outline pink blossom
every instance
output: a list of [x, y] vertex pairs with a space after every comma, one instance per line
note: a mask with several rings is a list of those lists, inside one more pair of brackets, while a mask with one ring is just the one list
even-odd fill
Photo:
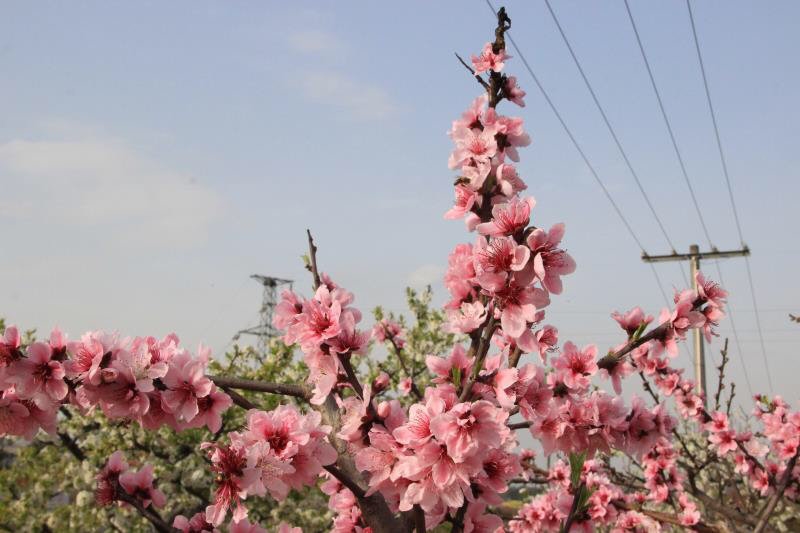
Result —
[[475, 294], [472, 281], [476, 275], [473, 263], [473, 252], [471, 244], [459, 244], [450, 254], [448, 260], [448, 268], [444, 278], [444, 283], [451, 295], [452, 301], [447, 307], [455, 308], [459, 307], [462, 301]]
[[535, 205], [535, 200], [532, 196], [521, 200], [515, 196], [506, 203], [495, 204], [492, 209], [492, 220], [478, 225], [476, 229], [481, 235], [495, 236], [514, 235], [525, 229], [530, 221], [530, 214], [532, 209]]
[[549, 298], [545, 290], [533, 287], [520, 285], [513, 278], [511, 283], [505, 286], [489, 292], [496, 300], [495, 317], [499, 316], [501, 325], [505, 334], [512, 338], [520, 338], [532, 323], [536, 323], [538, 311], [549, 304]]
[[277, 329], [285, 330], [296, 322], [303, 311], [303, 299], [290, 290], [284, 290], [281, 294], [281, 301], [275, 306], [273, 324]]
[[288, 329], [285, 337], [287, 343], [299, 342], [303, 346], [311, 346], [318, 345], [330, 338], [336, 337], [341, 331], [339, 318], [342, 312], [342, 305], [336, 294], [332, 293], [326, 285], [321, 285], [317, 290], [314, 298], [303, 302], [303, 311]]
[[231, 506], [235, 505], [233, 516], [235, 521], [239, 521], [247, 516], [247, 510], [242, 504], [240, 500], [247, 496], [247, 492], [243, 487], [243, 481], [244, 471], [248, 464], [245, 450], [232, 446], [222, 446], [204, 442], [203, 448], [210, 450], [211, 469], [216, 475], [215, 479], [217, 486], [214, 497], [214, 502], [206, 508], [205, 516], [207, 521], [215, 526], [221, 524], [224, 520], [228, 510]]
[[401, 395], [406, 396], [411, 392], [412, 388], [413, 381], [409, 376], [400, 380], [398, 384], [398, 391]]
[[[241, 520], [236, 522], [232, 521], [229, 527], [229, 533], [267, 533], [267, 530], [256, 523], [250, 523], [246, 517]], [[289, 528], [289, 526], [282, 522], [278, 532], [290, 532], [299, 528]]]
[[97, 481], [95, 493], [95, 498], [98, 504], [102, 506], [107, 506], [119, 499], [118, 491], [119, 477], [128, 471], [129, 467], [125, 460], [123, 452], [119, 451], [115, 451], [109, 458], [106, 464], [96, 477]]
[[457, 375], [460, 379], [464, 379], [470, 373], [472, 366], [472, 360], [467, 357], [464, 348], [461, 344], [455, 344], [449, 356], [446, 358], [435, 356], [430, 356], [426, 357], [426, 364], [429, 370], [435, 374], [434, 383], [441, 383], [452, 382]]
[[526, 272], [529, 278], [535, 276], [547, 290], [554, 294], [560, 294], [562, 290], [561, 276], [573, 273], [576, 267], [573, 259], [568, 253], [558, 247], [564, 235], [564, 224], [556, 224], [547, 232], [539, 228], [535, 229], [526, 239], [527, 244], [531, 251], [531, 261]]
[[622, 328], [630, 337], [641, 327], [648, 324], [653, 321], [653, 317], [650, 315], [645, 316], [645, 314], [641, 308], [637, 306], [623, 314], [614, 311], [611, 316]]
[[440, 441], [446, 443], [449, 456], [457, 461], [461, 461], [474, 454], [481, 448], [489, 448], [498, 446], [509, 431], [505, 424], [508, 415], [505, 411], [495, 408], [489, 402], [481, 400], [473, 403], [460, 403], [455, 405], [448, 411], [434, 418], [430, 423], [431, 432]]
[[522, 107], [525, 107], [524, 97], [526, 96], [526, 92], [517, 85], [517, 80], [515, 76], [510, 76], [506, 78], [506, 82], [503, 89], [504, 96], [510, 101]]
[[183, 533], [219, 533], [219, 530], [205, 520], [205, 513], [198, 512], [189, 519], [182, 515], [175, 516], [172, 526]]
[[59, 402], [65, 398], [68, 392], [68, 387], [64, 380], [65, 372], [60, 362], [52, 359], [53, 353], [52, 347], [48, 344], [40, 342], [35, 342], [28, 347], [27, 357], [16, 362], [11, 368], [10, 374], [17, 387], [17, 393], [22, 397], [34, 399], [41, 407], [49, 403]]
[[509, 273], [522, 270], [527, 263], [530, 256], [530, 251], [527, 247], [519, 245], [510, 237], [492, 238], [488, 240], [479, 236], [473, 248], [476, 274], [478, 283], [485, 288], [500, 287], [504, 285]]
[[564, 384], [572, 389], [585, 389], [589, 386], [591, 377], [597, 372], [598, 368], [596, 362], [597, 349], [595, 345], [589, 345], [580, 350], [572, 342], [565, 342], [563, 353], [553, 361], [553, 365]]
[[476, 75], [489, 71], [500, 72], [504, 66], [504, 62], [511, 57], [507, 55], [503, 48], [496, 53], [493, 49], [492, 43], [486, 43], [478, 56], [473, 55], [471, 59]]
[[188, 423], [187, 427], [194, 428], [205, 426], [213, 433], [218, 433], [222, 425], [222, 414], [234, 404], [229, 396], [221, 391], [217, 390], [216, 386], [212, 386], [211, 392], [207, 395], [197, 399], [198, 412], [196, 416]]
[[511, 197], [517, 193], [527, 189], [527, 186], [521, 178], [513, 164], [509, 163], [505, 163], [497, 166], [497, 168], [495, 172], [498, 190], [506, 197]]
[[207, 396], [213, 388], [213, 383], [204, 375], [205, 369], [201, 362], [190, 357], [188, 353], [183, 353], [172, 360], [168, 371], [162, 380], [168, 389], [162, 392], [162, 404], [165, 410], [175, 414], [187, 422], [191, 421], [199, 412], [198, 402], [200, 398]]
[[481, 302], [477, 301], [472, 303], [466, 302], [462, 303], [459, 310], [447, 310], [448, 328], [451, 332], [468, 333], [478, 328], [486, 319], [487, 312], [484, 306]]
[[472, 210], [473, 206], [477, 204], [480, 205], [481, 197], [473, 190], [463, 185], [460, 184], [455, 187], [455, 205], [445, 213], [444, 218], [447, 219], [455, 219], [462, 218]]
[[416, 448], [426, 443], [432, 438], [432, 434], [430, 426], [431, 420], [445, 412], [446, 404], [442, 398], [435, 394], [431, 393], [426, 398], [424, 404], [420, 403], [413, 404], [409, 409], [409, 417], [407, 423], [394, 430], [393, 435], [398, 442], [405, 445]]
[[[302, 528], [298, 527], [293, 527], [288, 524], [284, 522], [281, 522], [278, 527], [277, 533], [303, 533]], [[258, 532], [253, 532], [256, 533]]]
[[19, 400], [13, 392], [6, 390], [0, 397], [0, 436], [12, 435], [24, 437], [29, 440], [33, 438], [38, 430], [38, 426], [35, 421], [31, 416], [30, 410]]
[[161, 507], [166, 503], [166, 499], [163, 493], [154, 487], [153, 482], [153, 469], [152, 465], [145, 465], [142, 469], [137, 472], [126, 471], [119, 476], [119, 482], [125, 492], [137, 499], [146, 509], [151, 503], [156, 507]]

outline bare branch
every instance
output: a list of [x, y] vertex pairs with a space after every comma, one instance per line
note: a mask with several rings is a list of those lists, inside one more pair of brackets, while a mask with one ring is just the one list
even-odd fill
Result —
[[490, 85], [478, 74], [474, 71], [472, 67], [471, 68], [467, 62], [457, 53], [455, 55], [461, 63], [475, 78], [488, 93], [490, 90]]
[[313, 288], [315, 292], [321, 284], [321, 280], [318, 269], [317, 264], [316, 256], [317, 248], [315, 244], [312, 236], [309, 229], [307, 229], [307, 233], [309, 250], [309, 269], [312, 274], [313, 280]]
[[335, 478], [346, 487], [359, 499], [364, 498], [365, 492], [359, 485], [334, 465], [328, 465], [323, 467]]
[[260, 407], [258, 405], [252, 402], [232, 389], [223, 386], [222, 389], [231, 399], [236, 405], [246, 410], [254, 409], [258, 409]]
[[311, 395], [307, 388], [303, 385], [266, 382], [236, 378], [217, 376], [208, 376], [212, 381], [220, 387], [269, 393], [290, 396], [305, 400], [309, 399]]
[[718, 367], [718, 383], [715, 395], [715, 406], [714, 410], [717, 411], [720, 409], [720, 400], [722, 391], [725, 387], [724, 381], [725, 377], [724, 371], [729, 360], [728, 357], [728, 339], [726, 338], [724, 344], [724, 346], [720, 351], [722, 359], [720, 364]]
[[769, 519], [778, 504], [782, 498], [785, 491], [792, 479], [794, 468], [797, 462], [799, 450], [792, 458], [787, 465], [780, 482], [774, 493], [766, 505], [759, 517], [759, 521], [753, 531], [755, 533], [761, 533], [767, 527]]

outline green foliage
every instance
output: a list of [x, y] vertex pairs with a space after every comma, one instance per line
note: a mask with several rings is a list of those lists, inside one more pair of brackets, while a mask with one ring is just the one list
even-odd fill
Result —
[[[115, 450], [123, 450], [130, 464], [135, 468], [146, 462], [153, 464], [158, 486], [167, 496], [167, 506], [158, 512], [169, 522], [178, 514], [189, 516], [204, 509], [213, 495], [214, 483], [207, 461], [199, 448], [200, 443], [216, 438], [205, 428], [177, 433], [166, 427], [156, 431], [143, 430], [137, 423], [108, 419], [99, 411], [82, 415], [71, 407], [61, 410], [58, 432], [75, 441], [87, 458], [80, 462], [62, 443], [60, 437], [41, 433], [30, 443], [17, 439], [0, 439], [0, 531], [44, 531], [75, 532], [98, 531], [148, 532], [152, 530], [149, 524], [132, 509], [119, 507], [99, 507], [94, 500], [95, 475]], [[302, 382], [307, 374], [304, 364], [294, 360], [292, 349], [276, 339], [270, 343], [269, 353], [265, 356], [250, 348], [235, 346], [221, 359], [210, 362], [209, 373], [266, 381], [287, 382]], [[306, 532], [328, 530], [332, 516], [327, 507], [327, 497], [315, 486], [302, 491], [293, 491], [284, 502], [279, 503], [269, 497], [248, 499], [250, 517], [269, 529], [282, 521], [303, 527]], [[242, 428], [245, 418], [245, 410], [233, 408], [224, 413], [222, 433]], [[241, 392], [249, 399], [267, 411], [287, 398], [265, 394]], [[25, 343], [32, 341], [34, 332], [27, 332]]]

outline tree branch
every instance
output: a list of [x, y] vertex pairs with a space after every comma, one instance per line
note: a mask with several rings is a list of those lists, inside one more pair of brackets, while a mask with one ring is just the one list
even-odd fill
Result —
[[232, 401], [238, 406], [246, 410], [255, 409], [259, 409], [258, 405], [252, 402], [232, 389], [223, 386], [222, 389], [225, 393], [229, 395]]
[[753, 531], [755, 533], [761, 533], [767, 527], [769, 519], [782, 497], [792, 478], [794, 468], [797, 462], [799, 450], [788, 463], [779, 485], [775, 492], [767, 503], [765, 508], [760, 515], [759, 520]]
[[309, 229], [307, 229], [307, 233], [309, 252], [309, 263], [308, 268], [312, 274], [313, 282], [312, 286], [315, 293], [321, 284], [321, 279], [318, 270], [316, 256], [317, 249]]
[[245, 390], [290, 396], [305, 400], [310, 399], [310, 393], [305, 386], [296, 384], [287, 384], [267, 382], [220, 376], [207, 376], [217, 385], [224, 388]]
[[118, 496], [120, 500], [126, 502], [137, 510], [142, 516], [148, 520], [159, 533], [171, 533], [175, 530], [163, 520], [163, 519], [157, 512], [150, 508], [145, 508], [138, 499], [135, 498], [120, 490]]
[[461, 63], [475, 78], [488, 93], [490, 90], [490, 85], [478, 74], [474, 71], [472, 67], [471, 68], [467, 62], [456, 52], [455, 55]]

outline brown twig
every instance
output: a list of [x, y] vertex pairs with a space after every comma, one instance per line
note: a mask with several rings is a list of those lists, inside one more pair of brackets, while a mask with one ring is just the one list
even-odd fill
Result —
[[365, 498], [365, 491], [356, 482], [351, 479], [334, 465], [328, 465], [323, 468], [347, 488], [359, 499]]
[[413, 507], [415, 533], [425, 533], [426, 529], [425, 515], [423, 510], [417, 503]]
[[672, 328], [671, 322], [665, 322], [651, 330], [637, 339], [629, 341], [625, 346], [616, 352], [610, 353], [599, 360], [597, 364], [599, 368], [609, 371], [613, 369], [626, 355], [642, 345], [652, 340], [659, 339], [663, 339]]
[[259, 406], [238, 393], [232, 389], [224, 386], [221, 386], [222, 390], [227, 394], [236, 405], [246, 410], [254, 409], [258, 409]]
[[85, 454], [80, 448], [77, 443], [68, 433], [59, 431], [57, 434], [59, 438], [65, 446], [76, 459], [80, 462], [84, 461], [87, 458]]
[[483, 328], [482, 333], [473, 354], [474, 355], [472, 371], [467, 381], [464, 385], [459, 398], [462, 402], [468, 399], [474, 384], [477, 381], [490, 345], [491, 338], [498, 323], [493, 316], [490, 316]]
[[309, 269], [312, 274], [313, 284], [312, 283], [313, 289], [315, 292], [321, 284], [321, 279], [318, 270], [316, 256], [317, 249], [309, 229], [307, 229], [307, 233], [309, 252]]
[[311, 395], [306, 386], [295, 384], [287, 384], [266, 382], [221, 376], [207, 376], [217, 385], [224, 388], [246, 390], [257, 392], [262, 392], [290, 396], [305, 400], [309, 399]]
[[577, 516], [580, 497], [582, 493], [585, 488], [585, 482], [581, 482], [575, 491], [573, 496], [573, 500], [570, 509], [569, 513], [564, 523], [562, 530], [565, 533], [569, 533], [570, 530]]
[[752, 533], [761, 533], [768, 525], [769, 519], [779, 502], [782, 498], [785, 491], [792, 479], [794, 468], [797, 462], [800, 451], [797, 451], [787, 465], [779, 485], [774, 493], [759, 516], [759, 520]]
[[[619, 509], [624, 510], [633, 510], [654, 519], [659, 522], [681, 527], [685, 527], [677, 516], [662, 512], [645, 509], [641, 508], [637, 508], [620, 500], [614, 500], [613, 505]], [[692, 530], [704, 533], [716, 533], [720, 531], [717, 527], [706, 524], [702, 522], [699, 522], [692, 526]]]
[[469, 65], [457, 52], [455, 55], [464, 67], [467, 68], [470, 72], [483, 87], [488, 93], [490, 90], [490, 86], [479, 74], [475, 73], [474, 69], [471, 67]]
[[170, 533], [174, 531], [174, 529], [164, 521], [162, 517], [154, 510], [149, 507], [146, 509], [138, 499], [120, 490], [118, 494], [119, 499], [132, 506], [145, 518], [146, 518], [159, 533]]
[[732, 400], [733, 401], [735, 394], [735, 382], [731, 382], [730, 393], [726, 406], [726, 413], [729, 417], [731, 413]]
[[715, 405], [714, 410], [717, 411], [720, 409], [720, 400], [722, 391], [725, 387], [724, 381], [725, 377], [724, 371], [729, 360], [727, 355], [728, 353], [728, 339], [726, 338], [724, 342], [724, 345], [720, 352], [722, 359], [720, 364], [718, 367], [718, 383], [715, 395]]

